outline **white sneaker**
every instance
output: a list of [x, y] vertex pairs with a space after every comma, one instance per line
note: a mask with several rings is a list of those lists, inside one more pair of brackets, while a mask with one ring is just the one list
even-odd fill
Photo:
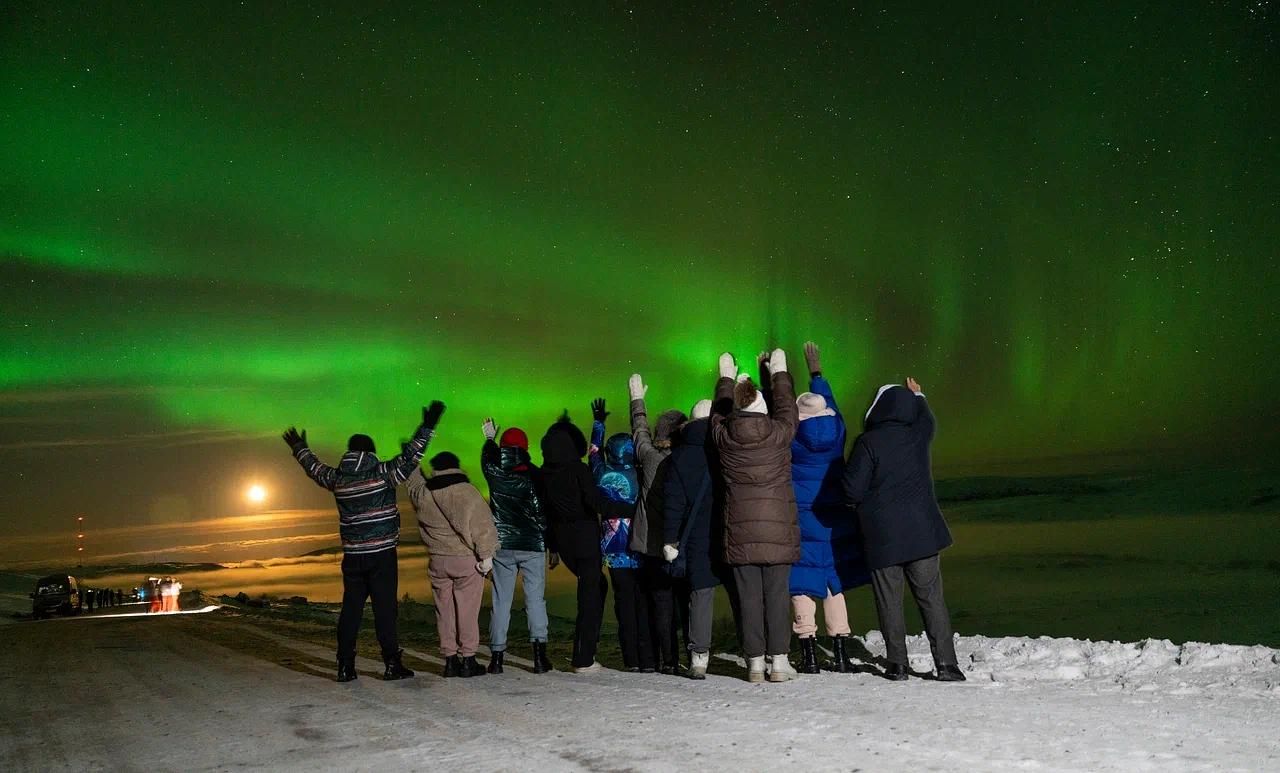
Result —
[[748, 682], [753, 683], [761, 683], [765, 681], [765, 656], [761, 655], [748, 658]]
[[590, 674], [602, 672], [605, 668], [595, 660], [591, 665], [583, 667], [573, 667], [573, 673], [578, 674]]
[[783, 682], [796, 678], [797, 673], [789, 663], [787, 654], [769, 656], [771, 660], [768, 678], [769, 682]]
[[709, 652], [699, 653], [694, 651], [691, 655], [691, 661], [690, 678], [700, 680], [705, 678], [709, 663]]

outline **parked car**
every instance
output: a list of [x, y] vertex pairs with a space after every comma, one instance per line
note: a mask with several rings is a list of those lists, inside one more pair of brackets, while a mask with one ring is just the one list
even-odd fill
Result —
[[74, 577], [62, 574], [43, 577], [38, 580], [35, 591], [30, 596], [32, 600], [32, 614], [36, 620], [56, 614], [69, 615], [77, 614], [81, 611], [82, 605], [78, 583]]

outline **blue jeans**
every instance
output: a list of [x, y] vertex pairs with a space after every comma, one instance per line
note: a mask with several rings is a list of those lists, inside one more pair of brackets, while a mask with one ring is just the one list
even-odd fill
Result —
[[540, 551], [531, 551], [499, 549], [494, 556], [492, 574], [492, 612], [490, 620], [489, 647], [494, 652], [506, 651], [507, 638], [517, 572], [522, 574], [530, 641], [546, 642], [548, 634], [548, 619], [544, 595], [546, 576], [546, 555]]

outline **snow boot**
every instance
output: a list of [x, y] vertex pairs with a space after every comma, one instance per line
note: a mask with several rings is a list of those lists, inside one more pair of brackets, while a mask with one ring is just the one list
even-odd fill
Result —
[[908, 679], [908, 670], [903, 664], [889, 663], [885, 669], [884, 677], [891, 681], [904, 681]]
[[466, 678], [485, 675], [485, 669], [476, 660], [473, 654], [462, 659], [460, 671], [458, 675], [461, 677]]
[[536, 641], [532, 642], [533, 656], [533, 673], [537, 674], [549, 672], [553, 670], [552, 663], [547, 654], [547, 643]]
[[691, 664], [689, 678], [697, 680], [705, 680], [709, 662], [709, 652], [691, 652]]
[[832, 637], [833, 661], [833, 670], [842, 673], [854, 672], [854, 668], [849, 660], [846, 647], [849, 638], [848, 635], [837, 635]]
[[819, 674], [821, 670], [818, 665], [817, 654], [816, 638], [812, 637], [799, 639], [801, 650], [801, 662], [798, 671], [803, 674]]
[[939, 664], [937, 667], [937, 673], [936, 680], [944, 682], [961, 682], [966, 681], [966, 677], [956, 664]]
[[797, 676], [797, 672], [791, 667], [786, 654], [770, 656], [770, 669], [768, 679], [771, 682], [783, 682], [793, 679]]
[[487, 668], [487, 673], [492, 674], [503, 674], [504, 651], [492, 651], [490, 661]]
[[355, 665], [355, 656], [348, 658], [338, 658], [337, 682], [347, 682], [355, 680], [358, 676]]
[[765, 680], [765, 657], [762, 655], [748, 658], [748, 682], [753, 683], [763, 683]]
[[578, 674], [591, 674], [603, 672], [605, 669], [602, 665], [595, 661], [593, 661], [589, 666], [573, 666], [573, 673]]
[[462, 665], [461, 659], [457, 654], [446, 657], [444, 667], [441, 675], [446, 678], [456, 677], [460, 676]]
[[403, 650], [401, 649], [394, 655], [390, 657], [384, 657], [385, 669], [383, 677], [384, 680], [396, 680], [415, 677], [415, 672], [409, 669], [403, 665], [402, 660]]

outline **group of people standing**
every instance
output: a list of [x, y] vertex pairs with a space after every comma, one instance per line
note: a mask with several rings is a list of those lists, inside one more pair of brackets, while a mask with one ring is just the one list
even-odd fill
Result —
[[[620, 647], [626, 669], [706, 678], [717, 587], [726, 585], [750, 682], [787, 681], [798, 674], [789, 661], [792, 633], [800, 639], [800, 673], [819, 673], [817, 607], [821, 603], [835, 670], [851, 670], [845, 591], [871, 584], [887, 652], [883, 676], [897, 681], [908, 677], [902, 595], [905, 578], [922, 613], [940, 681], [961, 681], [937, 556], [952, 540], [934, 495], [929, 453], [935, 421], [918, 383], [880, 387], [846, 459], [846, 423], [822, 371], [818, 346], [805, 344], [810, 390], [798, 395], [782, 349], [759, 355], [760, 382], [742, 372], [731, 354], [721, 355], [714, 397], [697, 402], [688, 414], [666, 409], [651, 424], [640, 374], [629, 378], [630, 431], [608, 435], [606, 402], [595, 400], [590, 440], [564, 414], [541, 438], [542, 466], [532, 463], [527, 433], [485, 420], [481, 467], [491, 494], [487, 502], [450, 451], [433, 455], [428, 476], [419, 465], [445, 406], [437, 402], [424, 410], [422, 424], [394, 460], [378, 461], [371, 438], [355, 434], [338, 468], [323, 465], [307, 447], [305, 433], [289, 428], [283, 437], [311, 479], [335, 493], [344, 549], [344, 596], [338, 636], [338, 680], [355, 679], [354, 645], [365, 600], [371, 598], [388, 680], [408, 677], [396, 639], [396, 550], [399, 522], [394, 487], [406, 483], [427, 552], [446, 677], [503, 673], [516, 579], [522, 577], [534, 673], [553, 669], [547, 654], [546, 572], [562, 562], [577, 579], [577, 605], [571, 666], [577, 674], [601, 670], [596, 658], [608, 587], [612, 584]], [[476, 662], [484, 578], [493, 575], [488, 667]], [[680, 631], [690, 657], [686, 666], [680, 662]]]

